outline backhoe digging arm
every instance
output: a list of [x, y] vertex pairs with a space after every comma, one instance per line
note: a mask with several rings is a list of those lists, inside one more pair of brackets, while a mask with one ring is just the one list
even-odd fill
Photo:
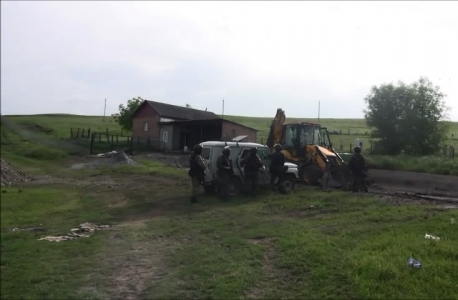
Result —
[[267, 141], [267, 146], [272, 149], [273, 149], [274, 145], [277, 144], [281, 144], [283, 135], [284, 124], [286, 120], [285, 112], [280, 108], [278, 108], [276, 114], [276, 115], [271, 124], [269, 133]]

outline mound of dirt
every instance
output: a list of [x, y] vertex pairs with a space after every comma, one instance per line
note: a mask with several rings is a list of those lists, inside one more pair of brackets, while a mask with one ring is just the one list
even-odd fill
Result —
[[30, 178], [23, 173], [14, 169], [9, 163], [2, 159], [1, 160], [1, 186], [7, 186], [17, 184], [17, 183], [26, 182], [30, 180]]
[[129, 157], [124, 151], [114, 151], [105, 154], [101, 156], [100, 155], [93, 161], [86, 163], [81, 163], [75, 164], [70, 167], [73, 169], [88, 169], [106, 166], [110, 167], [114, 166], [123, 165], [133, 165], [138, 164], [134, 160]]

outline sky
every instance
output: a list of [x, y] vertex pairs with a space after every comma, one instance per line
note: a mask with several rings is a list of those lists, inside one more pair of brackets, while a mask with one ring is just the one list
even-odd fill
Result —
[[246, 1], [199, 2], [153, 1], [126, 2], [118, 1], [49, 1], [1, 1], [1, 114], [67, 113], [89, 115], [103, 115], [104, 99], [107, 99], [107, 114], [117, 113], [119, 105], [136, 96], [151, 100], [222, 113], [222, 99], [226, 100], [224, 114], [263, 117], [274, 117], [277, 108], [284, 109], [287, 117], [317, 117], [319, 101], [321, 118], [364, 118], [365, 98], [373, 85], [402, 81], [410, 83], [423, 76], [428, 78], [445, 93], [449, 119], [458, 122], [458, 1], [407, 2], [391, 1], [324, 2]]

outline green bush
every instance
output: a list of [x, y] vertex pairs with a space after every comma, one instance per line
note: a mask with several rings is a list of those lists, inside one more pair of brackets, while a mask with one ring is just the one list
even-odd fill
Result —
[[57, 160], [62, 159], [67, 157], [68, 155], [66, 152], [61, 150], [43, 146], [41, 145], [29, 145], [31, 146], [26, 148], [22, 148], [16, 153], [23, 156], [29, 158], [40, 160]]

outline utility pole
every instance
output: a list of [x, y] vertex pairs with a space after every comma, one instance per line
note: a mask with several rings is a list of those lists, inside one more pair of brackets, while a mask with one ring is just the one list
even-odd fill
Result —
[[104, 112], [103, 122], [105, 122], [106, 108], [106, 97], [105, 99]]
[[224, 99], [223, 97], [222, 104], [222, 117], [224, 117]]
[[320, 121], [320, 102], [319, 100], [318, 114], [318, 124]]

